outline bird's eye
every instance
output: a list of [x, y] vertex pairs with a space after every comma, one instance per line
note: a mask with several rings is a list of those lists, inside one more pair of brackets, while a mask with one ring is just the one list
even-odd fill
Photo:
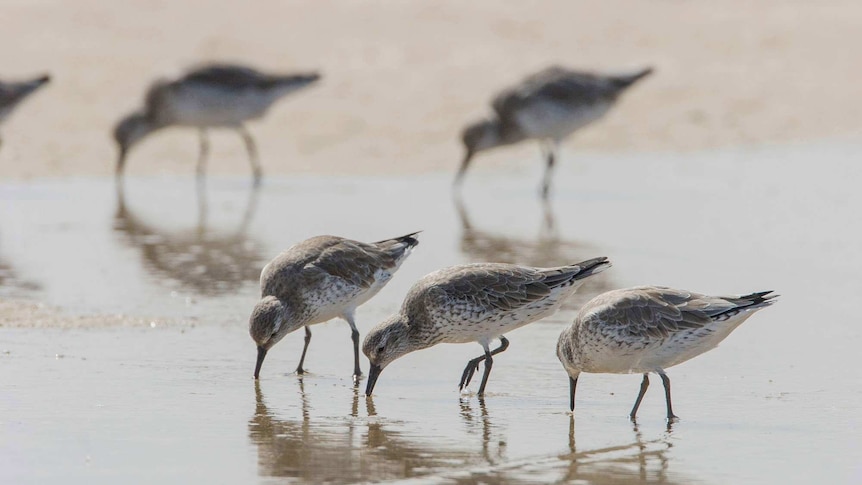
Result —
[[382, 345], [378, 347], [377, 350], [378, 354], [380, 352], [383, 352], [385, 349], [385, 345]]

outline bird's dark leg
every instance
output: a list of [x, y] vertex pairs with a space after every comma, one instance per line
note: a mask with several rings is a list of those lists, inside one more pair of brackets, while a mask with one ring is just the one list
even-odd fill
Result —
[[484, 395], [484, 391], [486, 386], [493, 363], [492, 356], [490, 352], [486, 350], [485, 355], [484, 371], [483, 376], [478, 393], [479, 398]]
[[472, 151], [468, 150], [465, 154], [461, 164], [454, 180], [453, 184], [456, 188], [460, 187], [468, 167], [469, 166], [474, 154]]
[[199, 139], [200, 147], [197, 170], [198, 181], [202, 180], [205, 173], [206, 162], [209, 156], [209, 141], [206, 129], [202, 128], [199, 131]]
[[198, 236], [203, 240], [206, 230], [208, 211], [208, 206], [205, 186], [203, 177], [199, 176], [196, 185], [196, 191], [198, 207], [198, 221], [197, 230]]
[[238, 130], [244, 140], [252, 169], [254, 177], [254, 181], [255, 185], [259, 184], [262, 176], [262, 170], [259, 163], [256, 145], [251, 135], [245, 127], [241, 125]]
[[571, 378], [571, 376], [569, 380], [570, 384], [570, 409], [572, 413], [574, 413], [575, 403], [575, 394], [578, 378]]
[[640, 391], [635, 403], [631, 411], [630, 415], [630, 419], [634, 420], [638, 409], [649, 385], [648, 373], [644, 373], [642, 382], [640, 387]]
[[354, 383], [358, 383], [362, 375], [359, 362], [359, 332], [356, 326], [352, 315], [345, 315], [344, 317], [350, 326], [352, 332], [351, 337], [353, 342], [354, 358], [354, 366], [353, 377]]
[[549, 194], [551, 179], [555, 163], [557, 144], [554, 142], [548, 142], [545, 146], [546, 166], [541, 189], [541, 194], [543, 198], [547, 198]]
[[305, 372], [303, 368], [304, 360], [306, 356], [307, 349], [309, 345], [312, 336], [309, 326], [305, 326], [305, 332], [304, 345], [300, 361], [296, 369], [296, 373], [301, 376]]
[[475, 372], [478, 368], [479, 363], [485, 360], [485, 373], [483, 377], [483, 382], [479, 391], [480, 396], [484, 392], [484, 388], [490, 371], [491, 363], [491, 356], [496, 355], [506, 350], [509, 346], [509, 342], [505, 337], [501, 336], [500, 338], [501, 346], [490, 352], [486, 349], [485, 355], [480, 356], [469, 361], [467, 366], [464, 371], [458, 388], [461, 390], [468, 386]]
[[553, 209], [549, 201], [546, 198], [542, 200], [544, 225], [541, 231], [541, 235], [549, 239], [556, 238], [557, 236], [555, 217]]
[[670, 422], [680, 419], [676, 416], [675, 416], [672, 410], [671, 395], [671, 390], [669, 377], [663, 372], [658, 372], [661, 378], [664, 386], [666, 399], [667, 411], [667, 420]]

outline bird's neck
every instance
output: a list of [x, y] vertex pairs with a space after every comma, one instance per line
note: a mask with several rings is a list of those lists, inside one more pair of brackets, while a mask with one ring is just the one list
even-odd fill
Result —
[[527, 137], [518, 126], [498, 121], [494, 124], [495, 138], [496, 142], [495, 146], [503, 146], [517, 143], [526, 139]]

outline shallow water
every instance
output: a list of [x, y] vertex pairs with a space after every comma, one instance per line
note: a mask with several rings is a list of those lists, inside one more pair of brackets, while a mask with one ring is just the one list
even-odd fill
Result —
[[[270, 178], [255, 192], [246, 178], [211, 178], [201, 192], [191, 177], [131, 178], [119, 192], [111, 179], [76, 179], [0, 185], [0, 296], [58, 306], [65, 314], [152, 316], [152, 326], [35, 329], [25, 321], [0, 331], [0, 482], [9, 483], [349, 482], [410, 479], [432, 483], [560, 481], [594, 483], [858, 483], [862, 478], [859, 406], [862, 389], [855, 358], [862, 334], [855, 320], [856, 296], [862, 290], [859, 222], [860, 145], [814, 144], [694, 155], [605, 156], [566, 153], [549, 207], [537, 201], [538, 162], [469, 173], [460, 204], [451, 199], [449, 174], [414, 177], [336, 178], [312, 177]], [[282, 249], [303, 238], [327, 232], [370, 241], [419, 230], [422, 242], [390, 284], [356, 314], [361, 333], [396, 309], [410, 284], [434, 268], [468, 261], [499, 260], [550, 266], [606, 254], [614, 263], [557, 316], [508, 334], [512, 346], [496, 360], [485, 399], [459, 394], [455, 385], [466, 360], [481, 353], [479, 345], [443, 345], [402, 358], [385, 370], [370, 401], [356, 392], [349, 378], [352, 359], [348, 326], [341, 321], [315, 326], [307, 364], [312, 373], [300, 379], [291, 373], [301, 349], [301, 333], [288, 337], [269, 354], [258, 386], [250, 379], [256, 353], [246, 331], [248, 314], [256, 299], [259, 268]], [[626, 419], [640, 382], [640, 376], [582, 375], [575, 421], [567, 414], [567, 378], [553, 354], [557, 336], [582, 300], [608, 289], [638, 284], [661, 284], [710, 293], [741, 293], [772, 288], [782, 295], [778, 304], [757, 314], [715, 350], [670, 370], [679, 422], [666, 429], [662, 388], [655, 378], [635, 426]]]

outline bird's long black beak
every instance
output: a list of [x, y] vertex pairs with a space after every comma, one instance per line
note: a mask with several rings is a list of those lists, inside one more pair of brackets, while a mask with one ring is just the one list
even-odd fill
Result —
[[258, 349], [257, 360], [255, 369], [254, 374], [254, 378], [255, 380], [259, 379], [259, 373], [268, 350], [265, 348], [260, 346], [256, 348]]
[[372, 364], [369, 370], [368, 380], [365, 392], [366, 396], [370, 396], [374, 388], [376, 382], [382, 370], [380, 366]]
[[570, 376], [570, 409], [573, 413], [574, 412], [575, 402], [575, 394], [577, 382], [577, 378], [571, 378]]
[[468, 149], [466, 153], [459, 169], [456, 175], [453, 185], [457, 187], [461, 185], [464, 176], [471, 161], [473, 157], [473, 151]]

